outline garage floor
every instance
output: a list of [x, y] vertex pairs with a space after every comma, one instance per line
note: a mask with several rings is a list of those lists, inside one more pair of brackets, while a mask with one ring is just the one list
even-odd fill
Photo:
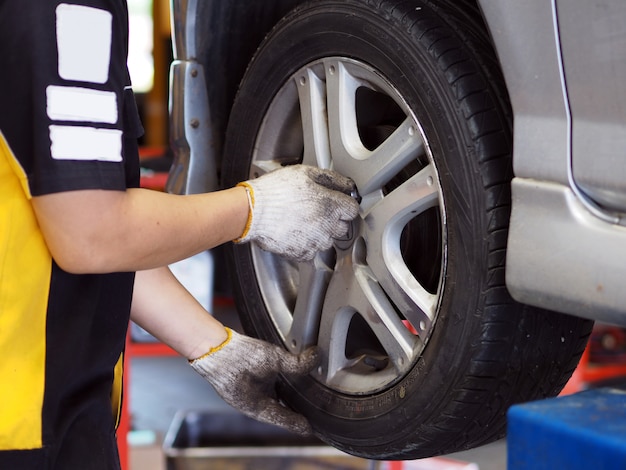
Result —
[[[205, 410], [219, 414], [226, 412], [237, 413], [222, 401], [204, 381], [189, 367], [184, 359], [175, 357], [141, 357], [132, 360], [132, 376], [130, 388], [130, 404], [132, 424], [133, 429], [155, 432], [160, 443], [170, 427], [177, 412], [184, 412], [190, 410]], [[506, 470], [506, 441], [498, 442], [476, 449], [451, 455], [453, 459], [474, 464], [478, 467], [467, 467], [467, 470]], [[355, 464], [361, 461], [359, 467], [346, 466], [346, 461], [335, 467], [326, 465], [311, 468], [328, 469], [369, 468], [362, 459], [353, 458]], [[429, 470], [442, 469], [442, 466], [411, 466], [407, 462], [403, 468], [410, 469]], [[160, 470], [153, 468], [132, 468], [129, 470]], [[281, 470], [291, 467], [281, 466]], [[216, 469], [215, 465], [207, 468]], [[260, 470], [258, 466], [254, 470]]]
[[[200, 411], [212, 414], [234, 413], [234, 418], [239, 414], [223, 402], [206, 382], [191, 369], [182, 357], [136, 357], [131, 359], [130, 372], [129, 402], [132, 431], [130, 437], [132, 470], [162, 470], [155, 467], [153, 450], [152, 460], [132, 458], [142, 447], [136, 442], [146, 441], [145, 436], [151, 436], [154, 440], [152, 448], [160, 450], [164, 438], [170, 428], [174, 431], [173, 422], [177, 413]], [[401, 469], [406, 470], [439, 470], [443, 469], [488, 470], [506, 470], [506, 444], [504, 440], [480, 448], [447, 456], [459, 462], [459, 466], [443, 466], [441, 460], [405, 462]], [[286, 457], [266, 461], [266, 465], [261, 465], [260, 460], [256, 459], [252, 468], [259, 470], [263, 468], [274, 469], [327, 469], [397, 469], [390, 465], [342, 455], [334, 460], [329, 457], [297, 459]], [[203, 274], [202, 278], [206, 278], [207, 269], [204, 258], [198, 264], [198, 259], [186, 263], [179, 278], [194, 294], [204, 299], [209, 295], [209, 302], [213, 302], [212, 293], [203, 292], [204, 286], [198, 284], [197, 272]], [[234, 308], [219, 301], [213, 309], [215, 315], [224, 323], [236, 329], [240, 328]], [[248, 468], [243, 460], [219, 459], [202, 468], [213, 469], [225, 468], [232, 470]], [[166, 456], [162, 454], [159, 458], [162, 468], [166, 468]], [[173, 470], [179, 470], [173, 464], [173, 457], [168, 457]], [[215, 280], [218, 287], [222, 280], [218, 273]]]

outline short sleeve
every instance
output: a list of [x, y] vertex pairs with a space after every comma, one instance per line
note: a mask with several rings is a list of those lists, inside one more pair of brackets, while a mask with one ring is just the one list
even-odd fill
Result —
[[0, 54], [7, 59], [0, 80], [0, 127], [16, 157], [27, 175], [31, 194], [38, 195], [82, 189], [99, 189], [122, 190], [137, 183], [138, 175], [137, 139], [141, 132], [127, 67], [128, 25], [126, 5], [123, 0], [93, 0], [70, 3], [41, 0], [6, 0], [0, 4]]

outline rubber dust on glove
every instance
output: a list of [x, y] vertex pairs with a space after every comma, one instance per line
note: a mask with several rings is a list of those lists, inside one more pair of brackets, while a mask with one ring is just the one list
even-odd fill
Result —
[[273, 344], [243, 335], [228, 329], [229, 337], [223, 344], [204, 355], [190, 362], [191, 367], [208, 381], [223, 400], [246, 415], [263, 422], [273, 424], [302, 435], [309, 435], [312, 431], [306, 418], [281, 404], [276, 395], [276, 384], [280, 374], [292, 377], [308, 375], [319, 363], [319, 355], [317, 348], [311, 348], [298, 355], [293, 354]]

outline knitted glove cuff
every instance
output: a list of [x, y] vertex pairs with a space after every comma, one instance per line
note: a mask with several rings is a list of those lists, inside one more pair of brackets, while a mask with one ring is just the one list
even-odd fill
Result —
[[198, 362], [219, 351], [225, 347], [232, 339], [233, 333], [231, 329], [227, 327], [225, 327], [227, 334], [227, 338], [219, 345], [211, 348], [208, 352], [197, 358], [187, 361], [193, 366]]
[[247, 182], [241, 182], [237, 184], [237, 187], [245, 187], [246, 193], [248, 200], [248, 208], [249, 206], [247, 221], [241, 236], [232, 241], [235, 243], [240, 243], [246, 241], [246, 238], [249, 234], [253, 219], [253, 210], [255, 202], [254, 190], [252, 186]]

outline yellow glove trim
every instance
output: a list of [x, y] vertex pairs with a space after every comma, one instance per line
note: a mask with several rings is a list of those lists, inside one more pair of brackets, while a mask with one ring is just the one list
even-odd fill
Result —
[[255, 201], [253, 188], [246, 182], [241, 182], [237, 184], [237, 187], [245, 187], [246, 191], [248, 202], [249, 209], [247, 221], [243, 232], [241, 236], [232, 241], [235, 243], [239, 243], [247, 236], [249, 231], [252, 224], [253, 214], [253, 209]]
[[216, 352], [222, 349], [229, 343], [232, 338], [232, 332], [231, 328], [225, 327], [226, 333], [227, 331], [227, 336], [226, 340], [219, 345], [211, 348], [208, 352], [197, 358], [192, 360], [188, 360], [189, 363], [192, 364], [195, 362], [207, 357]]

